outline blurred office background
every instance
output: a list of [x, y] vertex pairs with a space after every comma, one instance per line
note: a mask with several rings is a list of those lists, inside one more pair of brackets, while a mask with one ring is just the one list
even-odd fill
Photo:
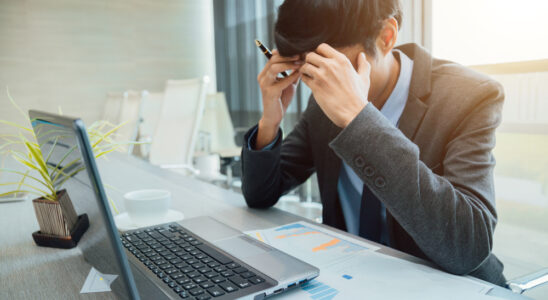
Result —
[[[240, 172], [238, 154], [244, 131], [257, 122], [261, 114], [261, 100], [256, 78], [266, 60], [252, 42], [256, 38], [273, 48], [273, 27], [281, 0], [254, 1], [242, 0], [91, 1], [73, 0], [0, 0], [0, 119], [15, 122], [23, 122], [23, 117], [14, 110], [8, 100], [6, 89], [24, 110], [32, 108], [82, 117], [86, 124], [105, 118], [114, 122], [129, 121], [123, 137], [145, 143], [123, 151], [149, 161], [158, 156], [158, 165], [188, 165], [181, 171], [238, 192]], [[503, 84], [506, 94], [502, 124], [497, 133], [496, 160], [496, 186], [499, 223], [496, 232], [494, 250], [505, 264], [507, 277], [512, 278], [548, 266], [548, 133], [548, 41], [546, 37], [548, 3], [543, 0], [460, 0], [403, 0], [404, 20], [398, 43], [416, 42], [429, 49], [434, 56], [451, 60], [488, 74]], [[161, 107], [168, 97], [186, 92], [190, 96], [182, 98], [193, 103], [188, 108], [200, 110], [199, 103], [203, 105], [203, 116], [185, 112], [190, 123], [197, 122], [198, 129], [184, 135], [175, 130], [167, 136], [157, 137], [157, 130], [168, 111]], [[321, 222], [321, 210], [315, 177], [284, 198], [277, 206]], [[310, 91], [301, 84], [282, 126], [285, 133], [289, 132], [306, 106]], [[190, 161], [167, 154], [161, 151], [183, 135], [195, 143], [190, 152]], [[546, 286], [528, 294], [537, 299], [548, 299]], [[203, 172], [199, 177], [194, 170], [204, 166], [212, 168], [212, 172]], [[8, 132], [4, 125], [0, 134]]]

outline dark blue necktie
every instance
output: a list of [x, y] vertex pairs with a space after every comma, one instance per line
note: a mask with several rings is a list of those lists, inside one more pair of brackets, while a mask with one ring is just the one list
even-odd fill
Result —
[[364, 186], [362, 196], [361, 206], [360, 211], [360, 220], [359, 235], [363, 237], [372, 241], [380, 243], [381, 237], [381, 228], [382, 224], [381, 215], [381, 203], [369, 189], [366, 184]]

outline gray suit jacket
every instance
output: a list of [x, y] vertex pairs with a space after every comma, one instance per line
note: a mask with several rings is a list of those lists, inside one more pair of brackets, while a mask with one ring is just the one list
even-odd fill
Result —
[[502, 87], [491, 79], [457, 64], [432, 58], [424, 49], [414, 44], [407, 44], [398, 48], [415, 61], [407, 104], [399, 122], [399, 128], [395, 128], [372, 104], [368, 104], [343, 131], [333, 124], [312, 98], [295, 128], [283, 141], [279, 140], [270, 151], [255, 151], [242, 147], [242, 189], [249, 207], [268, 207], [274, 205], [280, 196], [305, 181], [313, 172], [317, 173], [323, 209], [323, 223], [346, 230], [337, 190], [337, 185], [342, 159], [348, 164], [386, 207], [388, 230], [392, 247], [433, 262], [442, 269], [455, 274], [468, 274], [499, 285], [505, 285], [502, 263], [491, 253], [495, 226], [497, 222], [493, 178], [494, 159], [491, 151], [495, 145], [495, 131], [500, 122], [504, 96]]

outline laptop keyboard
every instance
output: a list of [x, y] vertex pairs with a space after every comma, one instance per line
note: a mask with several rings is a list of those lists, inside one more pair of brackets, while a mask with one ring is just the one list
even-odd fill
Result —
[[263, 282], [266, 280], [235, 262], [230, 258], [211, 247], [201, 242], [192, 234], [177, 224], [163, 226], [125, 233], [121, 237], [122, 245], [137, 258], [168, 286], [183, 299], [197, 299], [202, 300], [213, 299]]

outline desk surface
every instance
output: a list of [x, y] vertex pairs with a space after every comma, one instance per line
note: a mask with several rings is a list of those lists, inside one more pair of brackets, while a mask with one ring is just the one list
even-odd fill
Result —
[[[85, 262], [78, 248], [66, 250], [38, 247], [34, 243], [30, 234], [39, 229], [34, 213], [31, 200], [20, 202], [0, 203], [0, 299], [35, 299], [40, 298], [73, 299], [79, 297], [83, 299], [110, 299], [112, 295], [103, 293], [91, 294], [78, 294], [90, 269], [90, 265]], [[122, 194], [128, 191], [144, 188], [160, 188], [170, 190], [173, 196], [172, 207], [184, 213], [186, 218], [208, 215], [242, 231], [272, 227], [305, 219], [298, 216], [273, 208], [265, 210], [248, 209], [241, 195], [170, 171], [162, 170], [138, 159], [121, 155], [111, 155], [108, 160], [99, 160], [102, 180], [117, 189], [108, 191], [119, 207], [123, 211]], [[380, 245], [379, 252], [410, 261], [425, 263], [424, 261], [401, 252]], [[529, 299], [525, 297], [513, 294], [508, 290], [496, 286], [489, 294], [510, 299]], [[2, 174], [0, 181], [4, 181], [10, 175]]]

